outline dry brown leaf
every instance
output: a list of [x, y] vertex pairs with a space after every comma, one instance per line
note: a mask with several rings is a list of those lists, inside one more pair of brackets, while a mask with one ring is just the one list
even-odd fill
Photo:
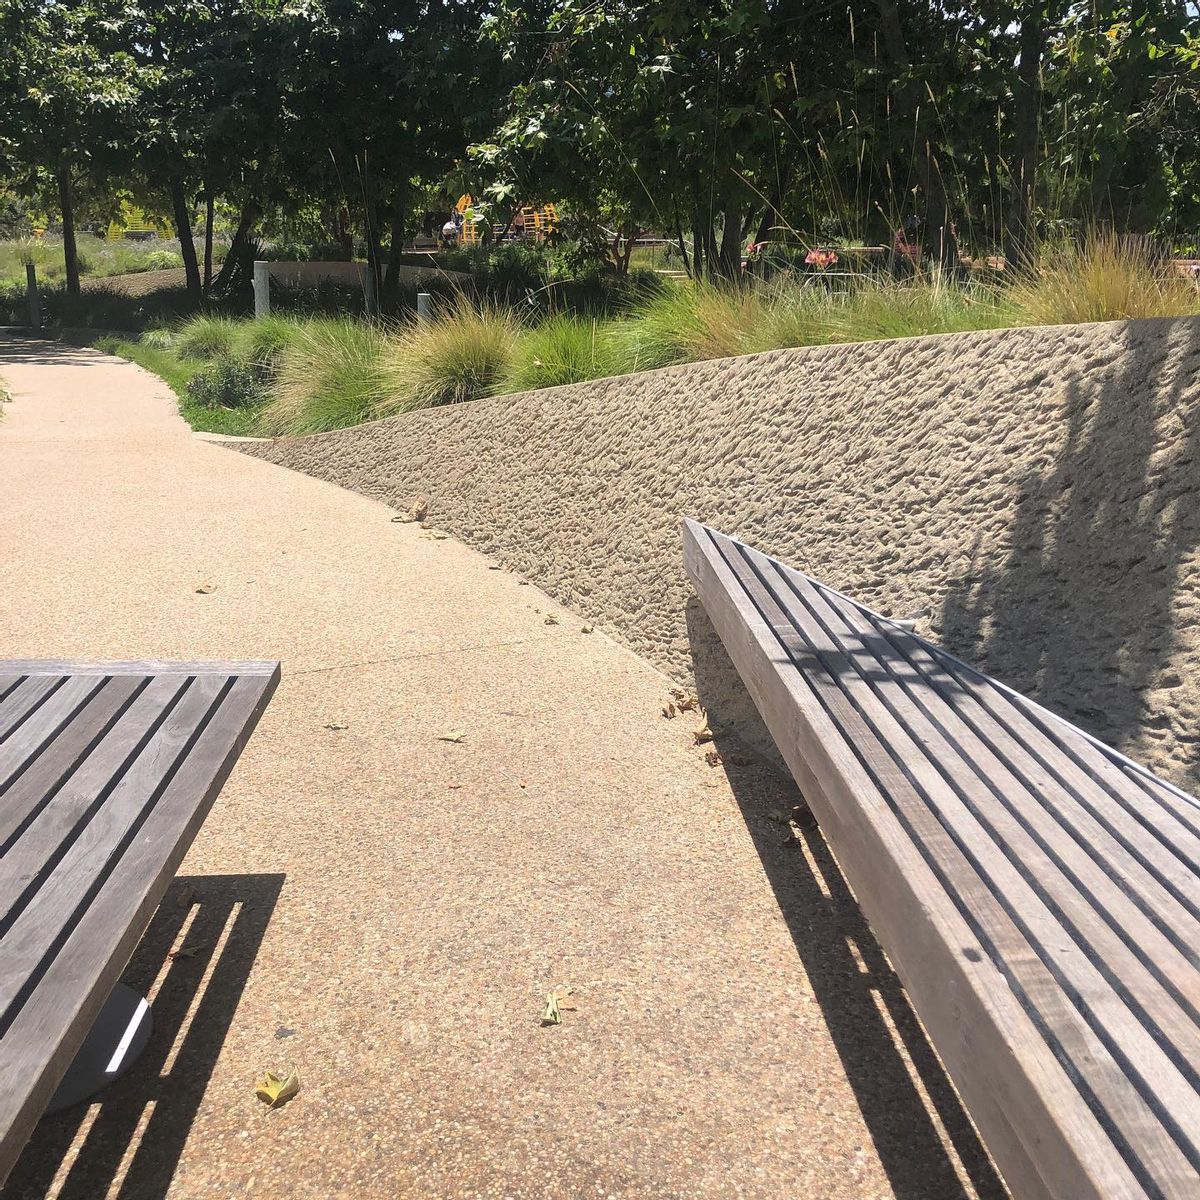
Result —
[[712, 767], [716, 767], [722, 763], [722, 759], [719, 753], [714, 750], [706, 751], [705, 758], [707, 764]]
[[424, 521], [428, 513], [429, 507], [427, 498], [423, 496], [419, 496], [414, 502], [410, 509], [411, 518], [416, 521]]
[[455, 743], [460, 743], [466, 741], [466, 735], [464, 731], [458, 730], [453, 730], [437, 735], [437, 740]]
[[698, 698], [694, 696], [690, 696], [686, 694], [678, 699], [677, 705], [680, 711], [698, 711], [700, 707]]
[[504, 570], [504, 568], [501, 564], [497, 564], [493, 563], [488, 565], [488, 570], [499, 571]]
[[256, 1081], [255, 1092], [259, 1099], [273, 1108], [281, 1107], [297, 1095], [301, 1086], [299, 1076], [293, 1067], [285, 1078], [268, 1071]]
[[328, 730], [339, 731], [347, 729], [348, 725], [345, 723], [333, 721], [335, 722], [329, 722], [324, 725], [324, 728]]
[[676, 711], [674, 703], [668, 700], [667, 704], [662, 707], [662, 714], [665, 719], [673, 719], [676, 715]]
[[698, 745], [704, 744], [713, 740], [713, 733], [707, 722], [703, 726], [694, 732], [695, 743]]
[[557, 618], [552, 615], [547, 615], [544, 619], [544, 624], [549, 625], [556, 625], [559, 623]]
[[200, 583], [195, 589], [196, 594], [212, 594], [216, 589], [216, 585], [211, 583]]

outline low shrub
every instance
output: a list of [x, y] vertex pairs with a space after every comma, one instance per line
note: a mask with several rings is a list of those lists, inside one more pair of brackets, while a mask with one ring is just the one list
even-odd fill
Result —
[[192, 402], [208, 409], [254, 407], [263, 401], [264, 391], [260, 376], [253, 365], [231, 357], [224, 357], [216, 360], [192, 375], [186, 386], [187, 397]]
[[395, 381], [390, 362], [385, 360], [386, 338], [377, 326], [348, 319], [318, 318], [298, 324], [283, 348], [271, 396], [258, 421], [260, 431], [275, 436], [314, 433], [357, 423], [377, 415], [381, 406], [395, 394]]
[[154, 350], [170, 351], [175, 346], [176, 336], [170, 328], [155, 328], [145, 331], [142, 335], [140, 340], [142, 344]]
[[464, 296], [458, 296], [431, 321], [410, 320], [395, 328], [386, 345], [390, 390], [376, 415], [476, 399], [496, 392], [510, 369], [522, 323], [511, 308], [486, 302], [477, 304]]
[[555, 386], [600, 378], [619, 372], [612, 323], [558, 314], [522, 332], [515, 342], [511, 360], [499, 384], [500, 391], [513, 392]]

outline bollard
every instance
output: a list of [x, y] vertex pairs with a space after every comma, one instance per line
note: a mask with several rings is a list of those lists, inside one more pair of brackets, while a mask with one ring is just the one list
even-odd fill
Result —
[[433, 315], [431, 294], [422, 292], [418, 292], [416, 296], [418, 319], [425, 321], [431, 320]]
[[26, 266], [27, 286], [27, 295], [30, 319], [30, 327], [34, 333], [40, 333], [42, 329], [40, 302], [38, 291], [35, 265], [27, 262]]
[[270, 280], [268, 262], [261, 260], [256, 260], [253, 265], [254, 314], [256, 319], [264, 318], [270, 315]]

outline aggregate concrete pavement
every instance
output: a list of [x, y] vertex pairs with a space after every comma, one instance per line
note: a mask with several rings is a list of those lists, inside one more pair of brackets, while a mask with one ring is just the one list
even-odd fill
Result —
[[[0, 373], [13, 397], [0, 415], [0, 657], [281, 658], [284, 680], [130, 967], [129, 977], [152, 995], [157, 1028], [148, 1053], [101, 1101], [41, 1123], [3, 1198], [382, 1197], [955, 1197], [1003, 1191], [818, 835], [777, 823], [796, 797], [747, 757], [709, 765], [694, 713], [662, 718], [669, 680], [512, 573], [437, 531], [395, 521], [385, 505], [193, 436], [158, 378], [95, 350], [2, 338]], [[273, 1112], [254, 1098], [256, 1075], [295, 1066], [304, 1084], [297, 1099]], [[539, 1022], [548, 992], [571, 989], [557, 1027]]]

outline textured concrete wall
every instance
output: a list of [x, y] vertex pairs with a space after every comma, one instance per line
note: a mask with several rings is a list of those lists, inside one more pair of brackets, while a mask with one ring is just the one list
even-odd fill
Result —
[[1171, 320], [1019, 330], [791, 351], [712, 362], [431, 411], [301, 440], [245, 445], [247, 451], [407, 508], [418, 495], [429, 497], [429, 520], [509, 563], [680, 679], [694, 672], [717, 719], [739, 719], [738, 697], [682, 572], [678, 520], [686, 513], [743, 538], [892, 616], [921, 615], [917, 629], [1181, 783], [1197, 788], [1200, 697], [1200, 580], [1195, 572], [1200, 534], [1200, 320]]

